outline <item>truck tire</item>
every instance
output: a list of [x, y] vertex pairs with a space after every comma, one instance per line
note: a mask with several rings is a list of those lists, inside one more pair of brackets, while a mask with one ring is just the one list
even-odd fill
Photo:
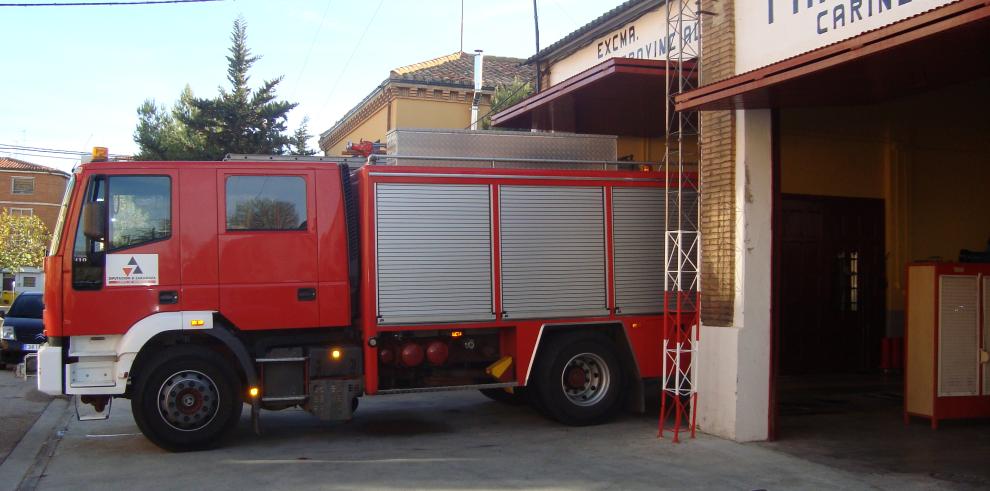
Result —
[[131, 399], [132, 411], [138, 427], [146, 437], [161, 448], [172, 451], [185, 451], [207, 449], [217, 445], [237, 426], [243, 406], [239, 377], [220, 355], [210, 349], [199, 346], [178, 346], [161, 353], [153, 359], [137, 374]]
[[625, 380], [613, 341], [601, 333], [567, 333], [552, 340], [539, 355], [531, 379], [534, 404], [542, 413], [562, 423], [573, 426], [583, 426], [603, 423], [614, 416], [619, 407]]
[[522, 405], [528, 403], [525, 394], [525, 389], [522, 387], [515, 387], [512, 393], [500, 388], [492, 389], [479, 389], [480, 392], [491, 400], [505, 404], [512, 405]]

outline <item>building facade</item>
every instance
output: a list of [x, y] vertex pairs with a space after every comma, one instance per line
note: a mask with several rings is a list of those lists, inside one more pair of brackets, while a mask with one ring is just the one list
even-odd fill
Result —
[[[670, 30], [663, 0], [628, 1], [526, 61], [539, 65], [543, 91], [495, 116], [495, 125], [625, 135], [635, 157], [655, 161], [662, 155], [663, 119], [637, 113], [636, 105], [662, 115], [667, 93], [662, 81], [667, 66], [663, 52], [700, 41], [700, 67], [697, 89], [676, 94], [675, 110], [697, 115], [700, 128], [698, 166], [701, 183], [701, 327], [694, 376], [699, 391], [698, 424], [703, 431], [741, 441], [776, 438], [782, 381], [839, 375], [853, 379], [881, 372], [883, 344], [902, 338], [910, 309], [905, 268], [921, 260], [951, 264], [972, 251], [984, 251], [990, 234], [990, 155], [981, 136], [989, 131], [990, 94], [990, 6], [978, 0], [889, 0], [789, 2], [770, 0], [701, 1], [701, 21]], [[979, 337], [983, 353], [990, 351], [990, 321]], [[599, 108], [625, 105], [633, 110], [615, 114]], [[990, 378], [986, 363], [973, 383]]]
[[[349, 142], [368, 141], [383, 141], [387, 131], [399, 128], [465, 129], [471, 126], [471, 110], [474, 97], [474, 70], [475, 56], [461, 51], [449, 55], [394, 69], [386, 79], [333, 126], [320, 135], [319, 146], [326, 156], [338, 156], [343, 154]], [[491, 110], [491, 98], [497, 86], [512, 84], [516, 79], [526, 82], [533, 81], [535, 71], [530, 67], [521, 65], [522, 59], [493, 56], [483, 56], [483, 79], [479, 103], [479, 116], [483, 117]]]
[[34, 215], [40, 217], [50, 232], [55, 225], [69, 175], [62, 171], [8, 157], [0, 157], [0, 207], [13, 215]]

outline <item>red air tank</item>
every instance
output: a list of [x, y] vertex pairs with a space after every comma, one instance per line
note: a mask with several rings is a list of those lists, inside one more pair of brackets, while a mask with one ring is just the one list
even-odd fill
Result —
[[449, 354], [449, 350], [447, 344], [437, 339], [429, 344], [426, 351], [426, 356], [430, 364], [437, 366], [442, 365], [446, 362]]
[[400, 354], [403, 365], [410, 367], [415, 367], [420, 365], [424, 360], [424, 350], [420, 345], [414, 342], [408, 342], [403, 346]]

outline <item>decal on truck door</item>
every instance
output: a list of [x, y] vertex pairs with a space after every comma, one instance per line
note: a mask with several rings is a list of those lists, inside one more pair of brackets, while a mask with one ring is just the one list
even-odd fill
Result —
[[158, 254], [107, 254], [106, 259], [106, 286], [147, 286], [159, 284], [158, 265]]

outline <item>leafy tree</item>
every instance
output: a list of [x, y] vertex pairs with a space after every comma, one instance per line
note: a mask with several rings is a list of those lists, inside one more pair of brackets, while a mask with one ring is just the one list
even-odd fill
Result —
[[501, 111], [510, 107], [520, 101], [528, 97], [533, 91], [532, 83], [515, 76], [511, 83], [497, 85], [491, 99], [491, 108], [490, 113], [483, 118], [481, 122], [482, 129], [491, 129], [491, 115], [496, 114]]
[[243, 18], [237, 18], [232, 28], [230, 53], [226, 58], [228, 62], [227, 78], [230, 88], [218, 87], [219, 93], [215, 98], [196, 98], [188, 88], [168, 113], [152, 101], [146, 101], [138, 108], [139, 120], [134, 137], [140, 148], [139, 158], [219, 160], [227, 153], [266, 154], [283, 154], [292, 144], [292, 136], [286, 134], [287, 113], [298, 104], [277, 100], [276, 90], [283, 77], [265, 81], [255, 90], [249, 86], [251, 66], [262, 57], [253, 55], [247, 45], [246, 23]]
[[41, 267], [45, 252], [50, 240], [50, 235], [45, 225], [38, 216], [19, 216], [11, 215], [4, 209], [0, 215], [0, 269], [12, 272], [16, 272], [26, 267]]
[[309, 119], [307, 115], [303, 119], [293, 135], [290, 142], [291, 152], [294, 155], [311, 156], [317, 153], [314, 149], [309, 151], [307, 141], [313, 136], [309, 133], [308, 128]]

